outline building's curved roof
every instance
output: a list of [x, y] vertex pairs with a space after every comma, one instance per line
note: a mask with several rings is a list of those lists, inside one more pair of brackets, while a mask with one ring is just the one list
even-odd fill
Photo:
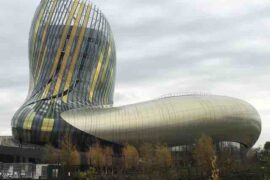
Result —
[[260, 117], [256, 110], [249, 104], [241, 100], [233, 98], [221, 96], [188, 96], [170, 97], [136, 104], [119, 107], [103, 109], [92, 109], [88, 108], [72, 110], [62, 113], [62, 118], [73, 126], [85, 132], [105, 140], [120, 144], [127, 143], [151, 142], [151, 143], [164, 142], [171, 146], [188, 144], [192, 143], [204, 133], [210, 135], [216, 141], [225, 141], [238, 142], [251, 148], [257, 140], [261, 131], [261, 124]]

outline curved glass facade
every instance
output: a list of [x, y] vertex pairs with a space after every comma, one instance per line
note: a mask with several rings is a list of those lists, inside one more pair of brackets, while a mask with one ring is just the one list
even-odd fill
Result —
[[87, 106], [107, 106], [113, 104], [113, 99], [116, 68], [116, 57], [114, 41], [109, 25], [106, 19], [99, 9], [94, 5], [85, 0], [42, 0], [35, 14], [31, 29], [29, 42], [30, 82], [29, 94], [25, 103], [16, 113], [12, 121], [13, 135], [18, 139], [25, 142], [39, 143], [43, 143], [57, 139], [58, 132], [72, 132], [76, 130], [63, 121], [60, 116], [60, 113], [67, 110]]
[[210, 135], [217, 142], [227, 141], [240, 143], [248, 147], [252, 146], [259, 137], [261, 129], [261, 122], [258, 113], [251, 105], [238, 99], [219, 96], [200, 96], [196, 95], [169, 97], [142, 103], [120, 107], [112, 107], [114, 91], [116, 67], [116, 56], [114, 40], [109, 24], [104, 16], [96, 6], [86, 0], [42, 0], [35, 14], [31, 28], [29, 42], [30, 84], [28, 97], [22, 107], [17, 111], [12, 120], [13, 136], [22, 142], [40, 144], [51, 142], [57, 144], [62, 134], [69, 134], [78, 144], [84, 144], [98, 139], [103, 142], [115, 144], [151, 142], [150, 143], [164, 142], [171, 146], [190, 144], [203, 133]]

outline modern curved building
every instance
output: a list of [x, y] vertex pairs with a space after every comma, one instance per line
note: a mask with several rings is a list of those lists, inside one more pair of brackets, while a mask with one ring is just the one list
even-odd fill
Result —
[[39, 144], [51, 143], [58, 144], [63, 134], [70, 134], [76, 144], [91, 144], [97, 140], [101, 142], [116, 145], [123, 145], [124, 143], [163, 142], [171, 146], [191, 144], [203, 133], [210, 135], [217, 142], [236, 142], [249, 147], [253, 146], [261, 133], [261, 121], [258, 113], [251, 105], [238, 99], [220, 96], [208, 95], [209, 96], [192, 95], [169, 97], [121, 107], [113, 107], [113, 102], [116, 68], [116, 56], [114, 40], [108, 21], [97, 7], [86, 0], [42, 0], [35, 14], [31, 29], [29, 43], [30, 81], [29, 94], [23, 106], [17, 111], [12, 120], [12, 126], [13, 136], [21, 142]]

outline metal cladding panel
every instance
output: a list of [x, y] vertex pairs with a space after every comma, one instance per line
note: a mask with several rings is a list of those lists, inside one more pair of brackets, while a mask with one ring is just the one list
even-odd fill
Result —
[[40, 143], [44, 143], [52, 141], [56, 139], [60, 132], [77, 132], [77, 130], [64, 122], [60, 117], [60, 113], [67, 110], [88, 106], [107, 106], [113, 104], [113, 97], [116, 67], [116, 55], [114, 41], [110, 26], [106, 19], [99, 9], [87, 0], [42, 0], [36, 11], [30, 31], [29, 46], [30, 80], [29, 94], [23, 106], [17, 111], [12, 120], [13, 135], [18, 139], [25, 142]]
[[261, 131], [261, 123], [260, 118], [257, 112], [252, 106], [245, 102], [237, 99], [220, 96], [180, 96], [155, 100], [143, 103], [135, 104], [121, 107], [95, 110], [88, 108], [72, 110], [62, 113], [63, 119], [73, 126], [85, 132], [93, 135], [105, 140], [120, 144], [129, 143], [140, 143], [144, 142], [157, 143], [166, 143], [170, 146], [183, 145], [192, 143], [204, 133], [212, 136], [215, 141], [227, 141], [238, 142], [250, 147], [257, 141]]
[[110, 108], [113, 104], [116, 68], [116, 54], [113, 36], [108, 22], [99, 9], [87, 0], [42, 0], [36, 11], [30, 31], [29, 46], [30, 81], [28, 96], [24, 104], [15, 114], [12, 120], [13, 136], [23, 142], [34, 143], [38, 144], [59, 142], [61, 134], [68, 134], [83, 144], [92, 139], [100, 138], [107, 142], [122, 144], [126, 142], [136, 143], [145, 142], [164, 142], [170, 145], [190, 144], [203, 133], [209, 134], [217, 141], [230, 141], [239, 142], [248, 146], [252, 146], [258, 138], [261, 128], [260, 118], [256, 110], [246, 103], [237, 99], [217, 96], [188, 96], [168, 98], [115, 108]]

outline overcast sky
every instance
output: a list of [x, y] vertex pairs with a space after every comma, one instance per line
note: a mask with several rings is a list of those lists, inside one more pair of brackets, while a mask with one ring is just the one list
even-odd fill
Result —
[[[115, 96], [115, 105], [122, 105], [156, 98], [169, 93], [194, 92], [205, 92], [213, 94], [230, 96], [240, 98], [252, 104], [260, 113], [262, 120], [263, 130], [257, 145], [264, 144], [265, 140], [270, 140], [270, 0], [264, 0], [142, 0], [96, 0], [95, 2], [103, 12], [110, 22], [115, 38], [117, 49], [117, 76]], [[11, 119], [14, 113], [23, 102], [26, 96], [28, 88], [28, 35], [32, 18], [39, 0], [0, 0], [0, 63], [0, 135], [11, 135], [10, 125]]]

